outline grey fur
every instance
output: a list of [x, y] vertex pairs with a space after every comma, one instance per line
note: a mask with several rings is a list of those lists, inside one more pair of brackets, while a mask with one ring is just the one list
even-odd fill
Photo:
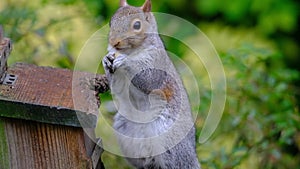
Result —
[[[181, 80], [166, 52], [157, 31], [156, 21], [152, 13], [148, 12], [144, 13], [141, 8], [126, 5], [119, 8], [110, 22], [111, 28], [109, 36], [109, 54], [103, 58], [103, 62], [104, 68], [110, 84], [111, 92], [118, 103], [118, 112], [114, 118], [114, 127], [122, 152], [127, 158], [130, 164], [139, 169], [200, 169], [200, 165], [198, 161], [195, 149], [195, 130], [187, 95]], [[131, 30], [132, 22], [137, 19], [142, 22], [142, 30], [138, 32]]]

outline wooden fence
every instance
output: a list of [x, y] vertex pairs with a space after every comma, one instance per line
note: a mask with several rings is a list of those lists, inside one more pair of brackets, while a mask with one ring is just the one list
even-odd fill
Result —
[[[102, 149], [96, 142], [101, 143], [101, 140], [95, 138], [93, 132], [96, 125], [98, 110], [100, 102], [97, 96], [99, 90], [107, 90], [107, 82], [104, 76], [83, 72], [74, 72], [70, 70], [47, 67], [41, 67], [34, 65], [22, 63], [17, 63], [7, 68], [7, 59], [12, 49], [12, 45], [9, 38], [4, 38], [2, 29], [0, 25], [0, 169], [96, 169], [104, 169], [101, 159]], [[94, 84], [98, 84], [96, 91]]]

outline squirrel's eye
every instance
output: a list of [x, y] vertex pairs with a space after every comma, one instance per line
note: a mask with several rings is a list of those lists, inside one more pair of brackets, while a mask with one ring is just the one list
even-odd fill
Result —
[[133, 28], [133, 29], [138, 30], [140, 30], [141, 26], [141, 22], [140, 21], [136, 21], [135, 23], [134, 21]]

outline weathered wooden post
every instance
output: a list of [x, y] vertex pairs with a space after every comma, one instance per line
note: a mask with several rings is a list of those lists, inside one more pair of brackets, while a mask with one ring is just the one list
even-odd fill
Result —
[[[95, 144], [96, 139], [92, 137], [88, 137], [83, 128], [91, 133], [96, 125], [99, 102], [96, 91], [89, 85], [89, 81], [95, 78], [94, 74], [82, 72], [74, 72], [70, 70], [36, 66], [22, 63], [18, 63], [10, 67], [7, 67], [7, 59], [12, 47], [10, 39], [3, 37], [3, 32], [0, 25], [0, 169], [83, 169], [104, 168], [100, 158], [103, 149]], [[104, 85], [106, 85], [105, 77], [98, 75], [97, 78]], [[77, 100], [75, 106], [73, 99]], [[80, 121], [78, 117], [85, 120]]]

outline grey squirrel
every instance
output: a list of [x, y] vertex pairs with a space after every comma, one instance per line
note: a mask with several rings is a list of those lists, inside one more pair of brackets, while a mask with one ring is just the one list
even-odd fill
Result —
[[139, 169], [200, 169], [200, 164], [197, 158], [195, 147], [195, 130], [193, 120], [187, 95], [182, 82], [176, 70], [167, 53], [158, 33], [156, 20], [154, 16], [151, 12], [151, 0], [146, 0], [142, 7], [134, 7], [127, 4], [126, 0], [120, 0], [120, 7], [112, 17], [110, 23], [108, 54], [104, 57], [102, 62], [118, 111], [114, 118], [114, 129], [122, 152], [130, 164]]

